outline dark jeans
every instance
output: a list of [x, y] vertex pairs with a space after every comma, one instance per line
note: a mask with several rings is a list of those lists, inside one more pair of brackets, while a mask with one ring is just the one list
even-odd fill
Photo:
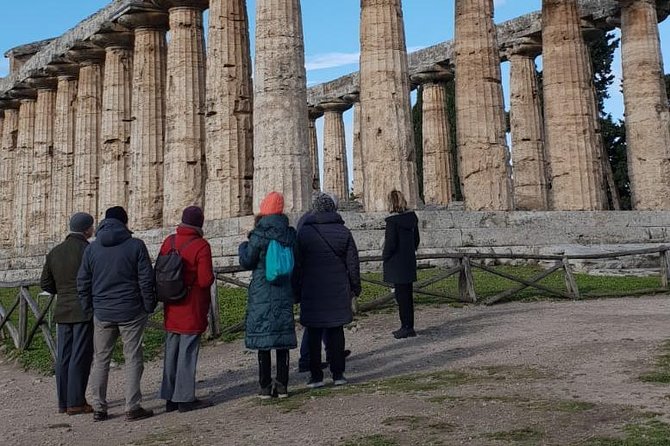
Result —
[[[258, 350], [259, 374], [259, 383], [261, 388], [264, 389], [271, 387], [272, 383], [271, 371], [272, 373], [271, 350]], [[279, 349], [274, 352], [276, 352], [276, 381], [284, 386], [288, 386], [289, 374], [289, 349]]]
[[414, 329], [414, 311], [413, 288], [413, 284], [395, 284], [395, 296], [399, 309], [399, 315], [402, 328]]
[[309, 366], [312, 380], [319, 381], [323, 380], [323, 372], [321, 368], [321, 347], [322, 339], [326, 338], [326, 349], [330, 354], [330, 370], [334, 379], [341, 378], [345, 370], [345, 359], [344, 355], [345, 339], [343, 326], [329, 328], [323, 328], [305, 327], [308, 332], [309, 360]]
[[[309, 333], [306, 327], [303, 331], [303, 334], [300, 347], [299, 367], [303, 369], [309, 369], [310, 356], [309, 349]], [[326, 353], [326, 362], [330, 362], [330, 354], [328, 348], [328, 331], [324, 329], [323, 334], [322, 341], [325, 347]]]
[[57, 335], [58, 353], [55, 366], [58, 400], [59, 409], [65, 409], [83, 406], [86, 402], [85, 395], [90, 373], [93, 356], [93, 322], [64, 324], [57, 324]]

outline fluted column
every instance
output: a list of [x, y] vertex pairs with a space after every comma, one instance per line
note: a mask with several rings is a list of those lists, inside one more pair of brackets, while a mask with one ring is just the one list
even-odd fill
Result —
[[103, 81], [101, 128], [100, 180], [99, 185], [98, 208], [101, 214], [108, 208], [114, 206], [128, 207], [128, 196], [131, 117], [132, 70], [133, 55], [132, 50], [132, 34], [123, 32], [113, 32], [94, 36], [93, 40], [96, 44], [105, 47], [105, 61]]
[[74, 198], [73, 209], [77, 212], [86, 212], [98, 217], [98, 199], [101, 122], [102, 102], [102, 61], [104, 57], [104, 51], [92, 53], [85, 52], [74, 56], [81, 64], [79, 76], [75, 124], [74, 188]]
[[169, 9], [170, 37], [167, 53], [166, 119], [164, 175], [170, 180], [164, 182], [163, 226], [171, 226], [180, 222], [182, 212], [184, 208], [193, 205], [202, 206], [204, 195], [205, 89], [205, 48], [203, 24], [203, 10], [207, 5], [207, 1], [173, 1], [174, 6]]
[[446, 94], [446, 83], [453, 79], [453, 73], [446, 71], [425, 72], [412, 77], [412, 81], [422, 84], [422, 126], [423, 148], [423, 191], [425, 204], [442, 206], [446, 205], [451, 201], [453, 193], [453, 175], [450, 148], [450, 125], [448, 121]]
[[[17, 109], [13, 108], [5, 108], [1, 139], [0, 142], [0, 246], [5, 247], [9, 247], [13, 246], [14, 234], [14, 210], [15, 190], [17, 179], [15, 171], [17, 151], [18, 117], [19, 113]], [[8, 105], [15, 107], [17, 105], [13, 103]]]
[[165, 104], [166, 52], [166, 38], [167, 14], [159, 12], [150, 12], [122, 16], [118, 21], [123, 25], [134, 29], [134, 46], [132, 104], [129, 183], [129, 216], [131, 228], [141, 230], [160, 227], [162, 223], [163, 197], [163, 157]]
[[361, 136], [365, 154], [365, 189], [364, 204], [366, 211], [385, 211], [387, 207], [387, 196], [392, 189], [403, 191], [410, 207], [416, 207], [419, 201], [416, 166], [416, 156], [410, 100], [410, 86], [401, 0], [361, 0], [361, 27], [360, 96], [362, 119]]
[[323, 162], [324, 170], [322, 185], [324, 191], [336, 194], [342, 200], [348, 200], [349, 196], [349, 188], [348, 167], [346, 151], [346, 138], [343, 117], [343, 112], [351, 108], [352, 104], [341, 101], [334, 101], [320, 104], [324, 112]]
[[312, 178], [309, 149], [308, 121], [303, 31], [300, 0], [256, 0], [256, 53], [254, 87], [254, 210], [258, 210], [260, 202], [268, 192], [276, 190], [285, 194], [285, 212], [302, 212], [309, 209]]
[[323, 110], [319, 107], [312, 107], [314, 106], [308, 108], [309, 128], [309, 144], [312, 179], [312, 189], [318, 191], [321, 187], [318, 150], [318, 137], [316, 124], [316, 120], [323, 116], [324, 114]]
[[548, 210], [548, 197], [545, 154], [544, 149], [544, 128], [535, 58], [540, 48], [533, 45], [523, 45], [513, 49], [509, 56], [511, 67], [511, 104], [510, 121], [512, 140], [512, 156], [515, 209], [528, 211], [539, 210]]
[[246, 0], [210, 0], [207, 52], [206, 147], [207, 180], [205, 190], [205, 212], [207, 218], [218, 219], [248, 215], [252, 213], [252, 193], [254, 169], [251, 62], [249, 29]]
[[634, 210], [670, 210], [670, 114], [665, 83], [656, 6], [656, 0], [622, 0], [621, 23], [623, 72], [623, 86], [625, 109], [626, 137], [632, 204]]
[[455, 52], [456, 124], [460, 177], [466, 210], [511, 210], [513, 206], [512, 184], [506, 135], [505, 114], [501, 80], [500, 57], [496, 31], [493, 19], [493, 0], [456, 0]]
[[365, 195], [365, 191], [363, 151], [361, 128], [361, 111], [360, 98], [357, 94], [353, 109], [353, 141], [352, 154], [353, 158], [352, 162], [353, 166], [353, 194], [356, 200], [362, 201]]
[[61, 238], [68, 230], [69, 217], [74, 213], [74, 163], [76, 108], [78, 85], [77, 77], [73, 75], [60, 75], [58, 79], [55, 108], [54, 127], [54, 141], [52, 171], [52, 182], [50, 202], [51, 204], [50, 217], [52, 221], [52, 236], [57, 239]]
[[545, 149], [548, 165], [548, 179], [550, 183], [549, 203], [552, 210], [606, 210], [607, 200], [604, 185], [602, 140], [598, 128], [595, 93], [592, 83], [592, 70], [589, 55], [580, 30], [580, 21], [576, 0], [543, 0], [543, 67], [545, 138]]
[[36, 108], [36, 99], [22, 99], [20, 103], [18, 123], [17, 146], [16, 153], [15, 188], [13, 209], [14, 227], [14, 247], [21, 248], [26, 246], [28, 239], [28, 218], [30, 211], [32, 174], [33, 164], [34, 139]]
[[49, 216], [49, 205], [51, 190], [51, 184], [55, 105], [56, 93], [55, 89], [56, 79], [48, 79], [53, 81], [53, 86], [38, 89], [37, 93], [32, 171], [31, 176], [31, 202], [28, 217], [29, 224], [28, 239], [30, 245], [36, 245], [44, 243], [51, 239], [51, 228], [52, 222]]

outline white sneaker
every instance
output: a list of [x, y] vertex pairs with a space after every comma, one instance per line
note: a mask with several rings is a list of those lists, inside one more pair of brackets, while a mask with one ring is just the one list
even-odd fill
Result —
[[333, 382], [334, 386], [342, 386], [348, 384], [348, 383], [347, 379], [343, 376], [338, 379], [334, 379]]
[[310, 380], [307, 384], [308, 387], [312, 389], [315, 389], [324, 387], [325, 384], [324, 384], [323, 380], [319, 381], [314, 381]]

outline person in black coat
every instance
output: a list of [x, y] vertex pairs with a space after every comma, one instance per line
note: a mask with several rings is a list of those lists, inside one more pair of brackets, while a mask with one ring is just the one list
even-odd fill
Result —
[[294, 275], [294, 285], [300, 306], [300, 322], [308, 330], [310, 367], [311, 378], [308, 385], [313, 388], [323, 387], [323, 372], [321, 368], [321, 341], [326, 331], [327, 349], [330, 354], [330, 368], [335, 386], [346, 384], [344, 347], [345, 343], [343, 326], [353, 321], [352, 298], [361, 294], [360, 270], [357, 247], [351, 233], [336, 210], [335, 201], [327, 194], [320, 193], [314, 198], [313, 212], [305, 217], [299, 230], [296, 248], [296, 265]]
[[401, 192], [394, 190], [389, 194], [388, 199], [389, 210], [392, 215], [386, 218], [385, 238], [383, 252], [383, 276], [384, 282], [394, 284], [395, 295], [398, 305], [401, 328], [393, 332], [394, 338], [399, 339], [416, 336], [414, 329], [414, 317], [413, 284], [417, 279], [417, 272], [416, 251], [420, 242], [417, 214], [407, 209], [407, 202]]

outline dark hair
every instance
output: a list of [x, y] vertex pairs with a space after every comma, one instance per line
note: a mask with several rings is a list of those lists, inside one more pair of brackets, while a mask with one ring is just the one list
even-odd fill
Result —
[[396, 190], [392, 190], [388, 195], [388, 208], [389, 212], [394, 213], [402, 213], [408, 210], [407, 202], [404, 196], [400, 191]]

